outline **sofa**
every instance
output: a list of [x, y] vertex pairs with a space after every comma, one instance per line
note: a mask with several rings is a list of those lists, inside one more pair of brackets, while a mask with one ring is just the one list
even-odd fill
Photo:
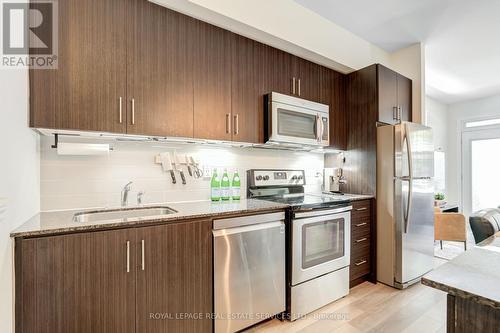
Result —
[[484, 209], [474, 213], [469, 217], [469, 221], [475, 240], [476, 244], [480, 243], [487, 238], [493, 235], [500, 230], [500, 209], [496, 208], [490, 208], [488, 209]]

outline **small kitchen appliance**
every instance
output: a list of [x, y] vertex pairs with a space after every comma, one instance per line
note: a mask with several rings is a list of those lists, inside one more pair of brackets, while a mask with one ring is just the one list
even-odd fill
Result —
[[320, 193], [314, 194], [304, 194], [305, 176], [304, 170], [266, 170], [261, 169], [247, 171], [247, 197], [288, 204], [290, 207], [287, 211], [285, 220], [287, 245], [286, 249], [287, 277], [287, 304], [286, 318], [294, 320], [311, 312], [348, 294], [349, 286], [350, 240], [351, 205], [349, 200], [341, 196], [324, 195]]
[[323, 190], [326, 192], [341, 193], [340, 185], [346, 183], [346, 179], [343, 175], [343, 168], [325, 168], [323, 174]]
[[286, 147], [313, 148], [320, 148], [329, 145], [329, 106], [315, 102], [274, 92], [265, 95], [264, 102], [264, 109], [265, 113], [264, 128], [265, 141], [267, 145], [278, 145]]

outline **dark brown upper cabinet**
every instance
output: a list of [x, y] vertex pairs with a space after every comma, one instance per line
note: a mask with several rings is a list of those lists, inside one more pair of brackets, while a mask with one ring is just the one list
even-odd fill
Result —
[[129, 22], [125, 19], [128, 9], [135, 0], [67, 0], [58, 2], [58, 29], [59, 33], [58, 54], [58, 68], [54, 70], [34, 69], [29, 70], [30, 82], [30, 127], [100, 131], [122, 133], [126, 133], [126, 91], [127, 73], [126, 69], [127, 59], [127, 26]]
[[292, 80], [295, 80], [295, 91], [294, 95], [301, 98], [313, 101], [320, 101], [320, 72], [321, 66], [301, 58], [297, 57], [293, 57], [294, 73]]
[[326, 67], [320, 67], [319, 98], [319, 102], [325, 104], [329, 105], [330, 124], [329, 129], [330, 147], [341, 150], [347, 150], [347, 123], [346, 103], [345, 99], [346, 89], [345, 75], [344, 75]]
[[381, 65], [376, 65], [377, 72], [379, 111], [379, 122], [390, 124], [395, 124], [401, 121], [411, 121], [412, 109], [412, 81], [398, 73]]
[[323, 101], [331, 106], [333, 120], [330, 126], [332, 146], [340, 149], [345, 146], [341, 100], [342, 88], [341, 75], [332, 71], [332, 79], [322, 79], [322, 66], [282, 51], [144, 0], [69, 0], [59, 3], [59, 68], [55, 70], [30, 70], [30, 127], [134, 134], [139, 135], [195, 138], [254, 143], [264, 143], [264, 95], [273, 91], [315, 101]]
[[231, 83], [231, 99], [232, 125], [232, 140], [238, 142], [263, 143], [263, 122], [264, 118], [263, 111], [263, 96], [265, 93], [260, 89], [260, 85], [263, 74], [261, 67], [261, 57], [263, 45], [253, 40], [234, 34], [232, 35], [231, 57], [232, 76]]
[[201, 21], [197, 21], [192, 28], [194, 31], [193, 47], [194, 61], [193, 69], [194, 81], [194, 138], [225, 140], [229, 141], [232, 139], [233, 123], [231, 116], [231, 32], [214, 26]]
[[377, 136], [376, 126], [377, 122], [389, 124], [395, 124], [401, 121], [411, 121], [412, 117], [411, 112], [412, 99], [411, 88], [412, 84], [411, 80], [379, 64], [375, 64], [346, 75], [346, 113], [348, 121], [348, 141], [346, 157], [346, 163], [344, 169], [346, 178], [350, 180], [344, 187], [345, 192], [376, 195], [376, 158]]
[[293, 56], [290, 54], [267, 45], [259, 44], [257, 54], [259, 58], [258, 60], [260, 64], [261, 72], [260, 77], [261, 81], [260, 88], [260, 93], [264, 95], [274, 91], [279, 93], [292, 95], [294, 90], [293, 77], [294, 77]]
[[128, 98], [127, 133], [157, 136], [193, 137], [193, 79], [193, 55], [192, 43], [194, 35], [195, 20], [189, 17], [144, 0], [134, 0], [130, 9], [129, 30], [127, 81]]

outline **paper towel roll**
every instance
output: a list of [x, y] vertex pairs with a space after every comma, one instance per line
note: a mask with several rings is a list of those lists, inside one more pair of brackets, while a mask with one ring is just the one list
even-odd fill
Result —
[[110, 150], [110, 144], [100, 144], [78, 143], [58, 143], [57, 151], [58, 155], [108, 155]]

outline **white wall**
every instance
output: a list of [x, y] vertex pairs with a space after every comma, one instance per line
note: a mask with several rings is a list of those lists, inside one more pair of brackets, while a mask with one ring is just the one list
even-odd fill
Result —
[[475, 119], [485, 117], [500, 116], [500, 95], [449, 105], [447, 121], [448, 127], [448, 159], [447, 176], [449, 180], [447, 185], [448, 197], [450, 201], [460, 202], [461, 184], [461, 121], [468, 119]]
[[39, 211], [39, 168], [38, 135], [28, 128], [28, 72], [24, 70], [0, 70], [0, 215], [0, 326], [2, 332], [11, 332], [13, 327], [13, 281], [12, 242], [9, 236], [10, 232]]
[[[316, 176], [316, 172], [322, 172], [324, 162], [322, 154], [243, 148], [217, 148], [204, 146], [121, 142], [113, 142], [114, 150], [107, 156], [59, 156], [54, 149], [50, 148], [53, 138], [43, 137], [41, 141], [41, 206], [43, 211], [62, 209], [116, 206], [120, 204], [120, 193], [123, 186], [129, 181], [133, 181], [130, 204], [136, 203], [136, 195], [138, 191], [145, 191], [145, 203], [153, 203], [194, 200], [208, 200], [210, 196], [210, 179], [195, 179], [188, 176], [187, 168], [183, 168], [188, 183], [183, 186], [177, 173], [177, 184], [172, 184], [170, 174], [162, 171], [160, 165], [154, 164], [154, 156], [163, 151], [176, 152], [180, 155], [187, 154], [195, 156], [204, 165], [221, 169], [226, 166], [230, 172], [237, 169], [241, 177], [242, 197], [246, 197], [246, 170], [253, 168], [292, 168], [306, 169], [307, 191], [320, 191], [322, 176]], [[60, 141], [69, 141], [66, 137]]]
[[418, 43], [397, 51], [391, 54], [390, 55], [388, 63], [383, 63], [387, 66], [407, 77], [412, 79], [412, 121], [418, 123], [425, 123], [425, 60], [425, 48], [422, 43]]
[[427, 96], [425, 100], [426, 125], [433, 128], [433, 133], [435, 150], [443, 151], [443, 152], [447, 153], [448, 149], [448, 126], [449, 128], [448, 119], [448, 106], [442, 103]]

